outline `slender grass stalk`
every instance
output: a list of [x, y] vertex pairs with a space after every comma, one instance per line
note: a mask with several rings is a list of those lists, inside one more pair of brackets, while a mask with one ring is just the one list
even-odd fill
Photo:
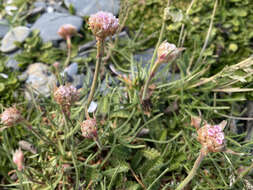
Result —
[[193, 168], [192, 169], [188, 175], [179, 185], [176, 189], [177, 190], [182, 190], [193, 178], [196, 174], [197, 170], [199, 167], [201, 163], [205, 156], [205, 154], [200, 151], [200, 153], [197, 159], [194, 164]]
[[238, 181], [242, 180], [244, 176], [248, 174], [253, 168], [253, 163], [248, 167], [241, 173], [240, 174], [232, 185], [233, 188], [234, 186]]
[[204, 44], [201, 50], [200, 54], [196, 63], [198, 64], [200, 61], [206, 48], [208, 44], [208, 43], [211, 33], [214, 19], [216, 10], [217, 8], [218, 0], [216, 0], [214, 5], [213, 12], [211, 17], [211, 21], [209, 27], [206, 37]]
[[56, 145], [52, 142], [49, 142], [51, 141], [41, 136], [40, 132], [39, 134], [36, 130], [34, 130], [32, 126], [27, 120], [23, 119], [23, 122], [22, 122], [27, 130], [32, 132], [35, 136], [46, 143]]
[[95, 139], [94, 140], [100, 150], [103, 150], [103, 147], [100, 141], [98, 136], [93, 138]]
[[89, 94], [87, 103], [85, 108], [86, 118], [89, 118], [88, 109], [90, 105], [94, 95], [97, 82], [98, 78], [99, 69], [102, 61], [102, 59], [104, 52], [104, 40], [100, 38], [97, 38], [97, 58], [95, 71], [92, 83], [91, 90]]

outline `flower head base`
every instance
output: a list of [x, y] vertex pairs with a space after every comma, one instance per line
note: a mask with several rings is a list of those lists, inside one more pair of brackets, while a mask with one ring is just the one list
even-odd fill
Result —
[[70, 24], [65, 24], [61, 26], [58, 30], [58, 35], [62, 37], [62, 38], [66, 40], [68, 38], [69, 38], [77, 33], [77, 31], [76, 27]]
[[111, 13], [100, 11], [99, 12], [90, 16], [88, 23], [90, 28], [95, 36], [101, 39], [105, 39], [108, 36], [114, 35], [119, 26], [119, 22], [117, 18]]
[[96, 138], [97, 138], [96, 120], [97, 119], [90, 119], [92, 118], [88, 119], [82, 122], [81, 125], [82, 136], [84, 136], [84, 137], [89, 139]]
[[157, 55], [158, 57], [159, 63], [166, 63], [170, 61], [173, 61], [180, 53], [180, 52], [184, 50], [186, 48], [177, 48], [176, 45], [166, 42], [168, 41], [163, 41], [165, 42], [162, 42], [157, 51]]
[[225, 145], [224, 136], [223, 130], [226, 124], [226, 121], [224, 121], [218, 125], [211, 125], [206, 123], [205, 125], [197, 130], [198, 136], [198, 140], [202, 145], [205, 151], [206, 151], [205, 154], [207, 154], [209, 152], [217, 152], [222, 151], [225, 149]]
[[11, 126], [22, 120], [21, 114], [20, 113], [14, 105], [13, 107], [7, 108], [1, 115], [1, 120], [3, 124], [7, 126]]
[[199, 117], [194, 116], [192, 117], [191, 118], [191, 125], [195, 127], [197, 130], [203, 125], [207, 124], [207, 122], [203, 120]]
[[23, 171], [21, 170], [25, 167], [23, 166], [24, 162], [24, 155], [21, 149], [18, 149], [18, 151], [17, 149], [13, 155], [13, 162], [16, 164], [19, 171]]
[[66, 86], [61, 86], [56, 89], [54, 93], [54, 98], [57, 103], [63, 107], [68, 108], [75, 102], [78, 100], [79, 96], [79, 94], [77, 90], [74, 86], [70, 85], [64, 85]]

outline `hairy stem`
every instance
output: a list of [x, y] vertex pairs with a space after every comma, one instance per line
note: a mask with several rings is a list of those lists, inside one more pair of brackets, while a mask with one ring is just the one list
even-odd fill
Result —
[[91, 89], [89, 94], [87, 103], [85, 108], [86, 118], [89, 118], [88, 109], [92, 101], [94, 95], [97, 82], [99, 70], [102, 60], [102, 59], [104, 52], [104, 40], [100, 38], [97, 38], [97, 58], [95, 71], [92, 83]]
[[193, 168], [192, 169], [188, 175], [179, 185], [176, 189], [177, 190], [182, 190], [193, 178], [196, 174], [197, 170], [199, 167], [202, 161], [205, 156], [205, 155], [201, 150], [200, 153], [197, 159], [194, 164]]
[[157, 70], [159, 65], [159, 61], [157, 60], [154, 65], [149, 74], [144, 86], [142, 97], [142, 101], [146, 99], [146, 97], [148, 89], [149, 84], [151, 80], [154, 76], [156, 71]]

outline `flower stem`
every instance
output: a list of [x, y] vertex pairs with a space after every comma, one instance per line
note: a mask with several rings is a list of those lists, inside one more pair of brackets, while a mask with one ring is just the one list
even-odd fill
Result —
[[69, 63], [71, 55], [71, 38], [68, 36], [66, 40], [67, 40], [67, 47], [68, 51], [67, 54], [67, 58], [64, 64], [64, 67], [67, 67]]
[[97, 82], [99, 70], [102, 60], [102, 59], [104, 52], [104, 40], [100, 38], [97, 38], [97, 58], [95, 71], [92, 83], [91, 90], [89, 94], [87, 103], [85, 108], [86, 118], [89, 118], [88, 109], [90, 105], [94, 95]]
[[205, 156], [205, 155], [201, 150], [200, 153], [197, 159], [194, 164], [194, 165], [192, 169], [188, 175], [179, 185], [176, 189], [177, 190], [182, 190], [192, 179], [196, 174], [197, 170], [199, 167], [202, 161]]
[[146, 99], [146, 96], [149, 84], [151, 80], [154, 76], [157, 69], [159, 65], [159, 61], [157, 60], [154, 65], [149, 74], [144, 86], [142, 97], [142, 101]]
[[103, 150], [103, 147], [100, 141], [98, 136], [97, 136], [93, 138], [95, 142], [100, 150]]

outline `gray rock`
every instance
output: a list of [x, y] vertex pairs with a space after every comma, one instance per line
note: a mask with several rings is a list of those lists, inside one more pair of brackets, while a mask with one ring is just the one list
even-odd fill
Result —
[[67, 75], [72, 77], [77, 74], [78, 70], [78, 64], [77, 63], [73, 63], [71, 64], [66, 68], [64, 69], [63, 74], [66, 73]]
[[151, 48], [143, 52], [139, 53], [135, 55], [134, 56], [134, 60], [139, 61], [137, 62], [142, 62], [144, 64], [150, 64], [153, 54], [154, 50], [154, 48]]
[[18, 64], [20, 64], [16, 61], [15, 57], [16, 55], [21, 53], [21, 50], [17, 50], [19, 51], [16, 51], [12, 53], [6, 54], [8, 58], [8, 59], [5, 63], [6, 67], [10, 68], [14, 70], [18, 70], [19, 68]]
[[99, 11], [104, 11], [114, 13], [112, 14], [117, 15], [119, 11], [120, 7], [120, 0], [80, 0], [64, 0], [65, 5], [68, 7], [71, 5], [73, 6], [75, 10], [77, 15], [82, 16], [89, 16]]
[[[167, 68], [168, 64], [161, 64], [157, 70], [157, 73], [154, 78], [156, 82], [160, 82], [161, 81], [166, 82], [170, 82], [176, 80], [177, 80], [180, 78], [180, 74], [176, 73], [177, 74], [171, 74], [173, 73], [169, 72], [169, 68]], [[134, 56], [134, 60], [140, 63], [142, 68], [144, 68], [147, 72], [148, 70], [153, 56], [154, 48], [151, 48], [147, 50], [138, 54], [135, 54]], [[137, 66], [134, 66], [134, 71], [138, 72], [137, 71]]]
[[77, 28], [77, 30], [80, 30], [81, 27], [83, 22], [83, 19], [77, 16], [73, 16], [69, 14], [53, 12], [54, 13], [46, 13], [41, 16], [34, 24], [32, 27], [32, 29], [37, 29], [40, 31], [40, 35], [43, 41], [45, 42], [52, 41], [56, 41], [62, 39], [57, 33], [59, 28], [64, 24], [71, 24]]
[[48, 12], [48, 13], [53, 12], [65, 13], [69, 13], [67, 9], [66, 9], [61, 6], [62, 2], [47, 2], [47, 3], [43, 1], [38, 1], [34, 3], [34, 6], [37, 8], [42, 8]]
[[9, 31], [9, 25], [7, 21], [5, 20], [1, 20], [0, 18], [0, 38], [4, 37], [7, 32]]
[[45, 2], [41, 1], [38, 1], [33, 4], [36, 8], [41, 8], [46, 9], [47, 5]]
[[15, 44], [16, 41], [21, 42], [22, 42], [27, 38], [30, 33], [30, 29], [26, 27], [23, 26], [19, 26], [19, 27], [14, 28], [9, 31], [4, 37], [2, 40], [2, 42], [0, 50], [3, 52], [10, 52], [16, 50], [18, 48]]
[[98, 104], [96, 102], [92, 101], [88, 109], [88, 113], [93, 113], [97, 108]]
[[26, 99], [31, 100], [31, 92], [37, 95], [40, 94], [46, 97], [48, 97], [51, 93], [53, 88], [56, 84], [56, 78], [54, 74], [50, 72], [49, 67], [46, 65], [42, 63], [35, 63], [31, 65], [30, 65], [26, 71], [24, 72], [27, 74], [26, 87], [27, 88], [25, 94]]
[[73, 78], [72, 85], [76, 87], [78, 89], [82, 88], [84, 84], [85, 76], [84, 74], [79, 74], [81, 75], [74, 75]]

